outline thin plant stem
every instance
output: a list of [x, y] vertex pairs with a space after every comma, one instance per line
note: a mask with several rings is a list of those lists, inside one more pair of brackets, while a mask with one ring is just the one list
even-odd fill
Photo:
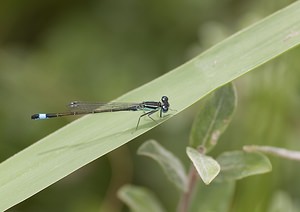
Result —
[[190, 204], [193, 192], [193, 188], [194, 189], [197, 182], [198, 175], [196, 170], [194, 166], [191, 166], [188, 176], [188, 187], [186, 192], [184, 192], [179, 203], [178, 210], [178, 212], [187, 212], [189, 208], [189, 204]]

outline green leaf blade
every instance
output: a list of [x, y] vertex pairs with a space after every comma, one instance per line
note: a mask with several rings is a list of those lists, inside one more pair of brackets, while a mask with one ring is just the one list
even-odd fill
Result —
[[253, 175], [261, 174], [269, 172], [272, 170], [272, 166], [268, 158], [265, 156], [259, 153], [246, 153], [242, 151], [234, 151], [230, 152], [226, 152], [220, 155], [217, 159], [221, 167], [221, 170], [220, 174], [216, 180], [221, 181], [226, 181], [243, 179], [244, 178]]
[[184, 167], [179, 159], [176, 157], [170, 152], [161, 146], [160, 144], [153, 140], [151, 140], [146, 142], [142, 145], [140, 147], [138, 150], [138, 154], [141, 155], [147, 156], [153, 159], [158, 162], [167, 176], [170, 181], [178, 188], [182, 191], [186, 191], [187, 187], [187, 178]]
[[236, 107], [237, 103], [236, 90], [231, 82], [215, 91], [205, 103], [204, 107], [200, 111], [200, 112], [195, 119], [193, 125], [190, 138], [190, 145], [196, 148], [200, 146], [205, 149], [205, 153], [206, 152], [210, 151], [217, 143], [220, 136], [226, 129], [230, 122]]
[[134, 212], [141, 212], [139, 211], [147, 212], [151, 212], [155, 211], [160, 212], [165, 212], [165, 210], [162, 206], [161, 204], [152, 192], [145, 188], [131, 185], [124, 185], [118, 192], [118, 196], [122, 201], [126, 203], [129, 208]]
[[210, 157], [203, 154], [202, 154], [195, 149], [190, 147], [187, 147], [186, 152], [192, 162], [198, 173], [201, 178], [205, 184], [210, 184], [213, 179], [219, 174], [220, 170], [220, 166], [217, 161]]

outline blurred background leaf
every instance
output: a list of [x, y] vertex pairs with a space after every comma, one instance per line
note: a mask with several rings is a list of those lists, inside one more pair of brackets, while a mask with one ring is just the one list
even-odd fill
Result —
[[195, 148], [203, 148], [203, 152], [206, 153], [212, 149], [217, 143], [221, 135], [225, 130], [229, 124], [234, 113], [235, 109], [237, 105], [237, 100], [235, 88], [232, 83], [227, 83], [229, 84], [223, 86], [214, 92], [209, 96], [205, 99], [204, 103], [194, 121], [191, 132], [190, 136], [190, 140], [189, 144]]
[[[46, 122], [32, 122], [29, 118], [32, 113], [43, 111], [60, 111], [70, 100], [108, 101], [159, 76], [184, 62], [242, 28], [293, 2], [292, 0], [270, 1], [272, 0], [196, 1], [115, 1], [40, 1], [35, 0], [23, 1], [1, 1], [0, 14], [0, 95], [1, 100], [0, 121], [0, 160], [2, 161], [74, 119], [70, 117]], [[114, 205], [121, 204], [115, 195], [115, 187], [128, 182], [150, 187], [165, 204], [168, 211], [175, 211], [174, 202], [178, 201], [179, 195], [177, 191], [153, 162], [135, 155], [140, 142], [152, 137], [161, 140], [163, 144], [188, 165], [188, 159], [185, 155], [186, 142], [194, 115], [200, 105], [196, 105], [190, 109], [173, 118], [172, 122], [164, 124], [125, 146], [83, 168], [15, 207], [10, 211], [56, 211], [98, 211], [105, 204]], [[238, 90], [239, 104], [233, 121], [212, 154], [217, 155], [222, 152], [239, 148], [247, 144], [270, 145], [299, 150], [300, 124], [300, 74], [299, 47], [287, 53], [235, 81]], [[273, 171], [269, 174], [248, 178], [238, 182], [234, 195], [231, 211], [266, 211], [270, 203], [272, 194], [279, 189], [289, 194], [290, 200], [299, 201], [300, 190], [297, 186], [300, 175], [297, 162], [289, 162], [271, 157]], [[290, 36], [297, 36], [297, 31], [290, 30]], [[256, 202], [255, 209], [252, 202]]]
[[180, 160], [177, 157], [167, 150], [157, 142], [153, 140], [146, 141], [146, 142], [140, 146], [137, 153], [141, 155], [147, 156], [158, 162], [161, 167], [168, 178], [173, 184], [183, 192], [186, 191], [187, 187], [187, 178], [185, 169], [182, 164]]
[[126, 203], [131, 210], [133, 212], [142, 212], [140, 211], [147, 212], [154, 212], [152, 211], [159, 212], [164, 212], [165, 210], [162, 206], [158, 199], [156, 198], [152, 192], [145, 188], [140, 187], [131, 185], [125, 185], [118, 191], [118, 195], [121, 200]]
[[247, 146], [244, 146], [243, 149], [244, 151], [249, 152], [260, 152], [266, 154], [271, 154], [271, 155], [287, 159], [294, 160], [300, 160], [300, 151], [294, 151], [282, 148], [275, 147], [271, 146], [264, 146], [251, 145]]
[[241, 151], [233, 151], [229, 152], [225, 152], [220, 155], [217, 159], [221, 167], [221, 172], [216, 180], [223, 181], [232, 181], [242, 179], [249, 176], [254, 175], [266, 173], [272, 171], [272, 166], [268, 158], [264, 155], [260, 153], [248, 153]]
[[296, 212], [300, 210], [300, 209], [299, 205], [295, 202], [293, 200], [286, 192], [281, 191], [277, 191], [272, 195], [272, 199], [270, 203], [270, 208], [268, 208], [268, 212], [282, 212], [280, 211]]
[[[236, 182], [233, 181], [229, 182], [217, 182], [213, 181], [210, 185], [206, 185], [201, 181], [199, 180], [195, 187], [195, 191], [197, 191], [193, 196], [193, 198], [190, 205], [189, 212], [210, 211], [219, 212], [230, 211], [232, 201], [234, 198], [234, 193], [236, 186]], [[206, 203], [204, 204], [199, 204], [200, 201]]]

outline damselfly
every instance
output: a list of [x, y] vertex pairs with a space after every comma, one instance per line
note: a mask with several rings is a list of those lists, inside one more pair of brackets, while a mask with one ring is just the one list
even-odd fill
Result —
[[167, 96], [162, 96], [161, 101], [146, 101], [139, 103], [120, 103], [116, 102], [104, 103], [96, 103], [76, 101], [71, 102], [68, 106], [69, 107], [69, 111], [58, 113], [40, 113], [32, 115], [31, 118], [35, 120], [40, 119], [44, 119], [75, 115], [82, 115], [96, 113], [112, 112], [127, 111], [143, 111], [144, 113], [139, 117], [136, 128], [137, 130], [141, 118], [147, 115], [150, 118], [154, 121], [156, 121], [150, 116], [154, 113], [159, 112], [159, 116], [162, 117], [164, 112], [165, 114], [169, 109], [170, 104], [169, 104]]

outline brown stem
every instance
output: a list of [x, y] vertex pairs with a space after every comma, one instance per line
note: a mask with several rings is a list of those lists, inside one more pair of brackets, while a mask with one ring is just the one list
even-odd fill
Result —
[[186, 192], [184, 192], [181, 198], [178, 208], [178, 212], [187, 212], [189, 208], [189, 206], [191, 199], [193, 191], [193, 190], [195, 187], [197, 180], [197, 172], [193, 165], [191, 166], [188, 177], [188, 187]]

